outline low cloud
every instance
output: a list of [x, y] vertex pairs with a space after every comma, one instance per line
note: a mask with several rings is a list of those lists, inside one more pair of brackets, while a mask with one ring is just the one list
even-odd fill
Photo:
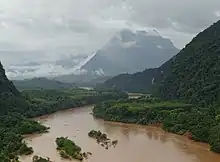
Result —
[[[90, 55], [99, 49], [113, 36], [115, 32], [124, 28], [154, 28], [158, 30], [160, 34], [171, 39], [177, 47], [181, 48], [193, 38], [196, 34], [216, 21], [220, 18], [220, 0], [187, 0], [183, 1], [169, 0], [164, 1], [158, 0], [92, 0], [88, 1], [84, 0], [31, 0], [0, 0], [0, 59], [7, 70], [10, 69], [16, 64], [28, 64], [28, 62], [38, 62], [40, 70], [37, 70], [35, 75], [51, 74], [51, 71], [64, 72], [66, 67], [63, 68], [62, 61], [64, 57], [69, 57], [76, 60], [71, 62], [67, 63], [74, 66], [76, 62], [86, 55]], [[26, 71], [21, 75], [31, 74], [31, 72]], [[7, 74], [11, 75], [10, 70]]]

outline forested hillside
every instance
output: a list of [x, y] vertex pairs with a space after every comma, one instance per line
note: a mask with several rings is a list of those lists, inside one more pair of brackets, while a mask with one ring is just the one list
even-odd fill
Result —
[[192, 103], [201, 103], [207, 105], [215, 103], [219, 103], [220, 95], [220, 21], [219, 21], [213, 25], [196, 36], [182, 51], [169, 62], [168, 62], [163, 65], [163, 69], [169, 67], [167, 71], [165, 71], [164, 76], [164, 80], [159, 88], [159, 94], [162, 98], [167, 99], [179, 99], [188, 101]]
[[21, 97], [21, 95], [17, 90], [11, 81], [8, 80], [5, 74], [5, 72], [1, 64], [0, 65], [0, 158], [2, 162], [10, 162], [10, 159], [12, 159], [16, 162], [17, 162], [17, 155], [30, 154], [33, 152], [32, 148], [28, 147], [27, 146], [23, 141], [22, 134], [25, 134], [37, 132], [44, 132], [48, 129], [47, 128], [34, 121], [29, 120], [22, 115], [22, 114], [28, 110], [29, 106], [25, 99]]
[[93, 115], [96, 117], [101, 118], [105, 120], [128, 123], [143, 124], [151, 124], [161, 126], [164, 130], [178, 134], [187, 136], [188, 138], [196, 141], [200, 141], [209, 143], [211, 147], [211, 150], [220, 153], [220, 115], [216, 115], [213, 110], [213, 108], [202, 108], [195, 105], [189, 104], [184, 104], [183, 102], [175, 101], [165, 101], [158, 99], [146, 97], [135, 99], [131, 99], [116, 101], [107, 101], [100, 104], [97, 104], [93, 110]]
[[9, 81], [5, 74], [5, 71], [0, 61], [0, 93], [9, 92], [10, 92], [15, 95], [19, 95], [19, 93], [11, 81]]
[[160, 72], [158, 68], [153, 68], [155, 69], [146, 69], [145, 71], [132, 74], [122, 74], [112, 78], [108, 80], [103, 84], [102, 84], [98, 86], [104, 87], [120, 89], [121, 90], [130, 92], [134, 92], [149, 93], [152, 88], [152, 84], [153, 86], [155, 81], [154, 76], [156, 76], [161, 73]]
[[21, 91], [25, 90], [42, 89], [55, 89], [72, 88], [77, 86], [74, 84], [69, 83], [65, 83], [58, 81], [45, 78], [40, 77], [42, 78], [37, 78], [22, 80], [13, 80], [13, 82], [16, 88]]
[[197, 35], [190, 43], [175, 56], [164, 64], [158, 68], [154, 69], [148, 69], [142, 72], [129, 75], [120, 75], [113, 78], [105, 82], [104, 86], [109, 87], [116, 87], [116, 88], [131, 92], [141, 92], [152, 93], [152, 88], [157, 95], [164, 99], [177, 99], [184, 100], [191, 103], [200, 103], [204, 105], [207, 105], [219, 102], [220, 88], [220, 20], [202, 32]]

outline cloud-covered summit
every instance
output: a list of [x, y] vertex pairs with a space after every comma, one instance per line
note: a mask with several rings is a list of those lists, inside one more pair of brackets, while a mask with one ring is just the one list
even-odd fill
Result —
[[64, 57], [84, 55], [90, 54], [103, 46], [114, 33], [124, 28], [155, 28], [159, 31], [161, 35], [171, 38], [174, 43], [177, 47], [181, 48], [197, 33], [208, 26], [215, 21], [220, 18], [220, 1], [216, 0], [187, 0], [183, 1], [169, 0], [164, 1], [158, 0], [90, 0], [36, 0], [0, 0], [0, 58], [6, 69], [10, 68], [13, 64], [26, 64], [26, 62], [38, 62], [42, 64], [46, 62], [56, 62]]

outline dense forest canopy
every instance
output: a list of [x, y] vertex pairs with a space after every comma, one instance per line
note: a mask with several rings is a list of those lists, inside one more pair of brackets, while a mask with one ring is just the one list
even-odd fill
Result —
[[114, 88], [119, 89], [123, 91], [133, 92], [144, 93], [149, 93], [151, 90], [155, 80], [154, 81], [154, 77], [161, 73], [160, 72], [158, 68], [153, 68], [155, 69], [146, 69], [145, 71], [132, 74], [122, 74], [114, 77], [108, 80], [103, 84], [98, 85], [99, 87], [103, 87]]
[[159, 87], [159, 94], [162, 98], [167, 99], [177, 99], [186, 100], [192, 103], [200, 103], [206, 106], [215, 103], [219, 103], [220, 96], [220, 21], [219, 21], [210, 27], [197, 35], [182, 51], [169, 62], [163, 65], [163, 68], [169, 67], [164, 74], [164, 79], [162, 83]]
[[76, 144], [72, 141], [66, 137], [60, 137], [56, 138], [57, 149], [59, 152], [61, 157], [65, 159], [75, 159], [81, 161], [82, 161], [84, 157], [83, 158], [83, 153], [80, 151], [82, 151], [81, 147]]
[[189, 138], [197, 141], [208, 142], [211, 146], [211, 150], [216, 152], [220, 152], [220, 115], [215, 115], [212, 108], [202, 108], [195, 105], [187, 104], [181, 102], [173, 101], [165, 101], [157, 99], [146, 97], [142, 97], [137, 99], [126, 99], [115, 101], [108, 101], [97, 104], [93, 110], [93, 113], [95, 117], [101, 118], [106, 120], [119, 122], [141, 124], [150, 124], [162, 126], [164, 130], [182, 135], [186, 135]]

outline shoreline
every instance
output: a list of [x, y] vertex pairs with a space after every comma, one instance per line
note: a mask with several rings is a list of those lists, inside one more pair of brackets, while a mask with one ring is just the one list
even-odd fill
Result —
[[[142, 124], [129, 123], [117, 122], [105, 120], [104, 119], [95, 117], [93, 114], [89, 114], [92, 116], [97, 120], [100, 120], [104, 122], [105, 124], [117, 126], [122, 126], [132, 128], [141, 128], [158, 130], [168, 134], [172, 136], [184, 138], [186, 140], [187, 140], [195, 145], [196, 145], [203, 148], [203, 149], [216, 154], [219, 155], [219, 153], [214, 152], [210, 150], [210, 145], [207, 143], [193, 140], [189, 138], [186, 134], [186, 133], [182, 135], [171, 132], [169, 132], [165, 130], [161, 127], [161, 124], [150, 124], [146, 125]], [[69, 111], [73, 111], [75, 109], [91, 109], [91, 111], [94, 107], [94, 105], [84, 105], [86, 106], [72, 108], [68, 108], [63, 110], [60, 110], [53, 113], [37, 117], [31, 118], [33, 120], [37, 121], [41, 123], [41, 120], [47, 119], [49, 117], [57, 113], [64, 113]], [[41, 136], [44, 134], [50, 133], [50, 129], [48, 129], [48, 132], [42, 133], [36, 133], [32, 134], [24, 135], [24, 138], [27, 138], [35, 136]]]
[[184, 139], [189, 141], [195, 145], [198, 146], [198, 144], [203, 146], [199, 146], [203, 148], [203, 149], [215, 154], [220, 155], [220, 153], [216, 153], [216, 152], [210, 150], [210, 144], [204, 142], [198, 141], [197, 141], [190, 139], [186, 133], [182, 135], [164, 130], [161, 126], [161, 124], [149, 124], [149, 125], [130, 123], [117, 122], [105, 120], [101, 118], [96, 118], [95, 116], [95, 119], [102, 120], [107, 124], [118, 126], [132, 127], [137, 128], [144, 128], [149, 129], [147, 128], [153, 129], [157, 129], [164, 132], [165, 133], [166, 133], [173, 136], [180, 137], [184, 138]]
[[59, 110], [55, 112], [48, 114], [43, 115], [34, 117], [33, 118], [29, 118], [30, 120], [34, 120], [47, 118], [47, 117], [55, 114], [61, 112], [72, 111], [70, 110], [78, 109], [89, 108], [89, 107], [93, 108], [94, 107], [94, 103], [93, 105], [85, 105], [77, 107], [65, 108], [66, 109]]
[[[118, 151], [119, 153], [123, 147], [122, 152], [127, 152], [129, 157], [129, 153], [135, 151], [135, 159], [139, 160], [139, 153], [142, 152], [141, 155], [145, 156], [144, 151], [138, 150], [142, 148], [148, 152], [153, 149], [155, 153], [159, 150], [163, 149], [170, 153], [171, 162], [175, 162], [175, 158], [184, 154], [183, 158], [187, 159], [191, 154], [198, 156], [199, 159], [204, 155], [207, 160], [203, 162], [209, 162], [208, 158], [215, 159], [220, 159], [220, 155], [209, 150], [209, 145], [201, 142], [197, 142], [190, 140], [185, 136], [180, 135], [169, 132], [167, 132], [157, 125], [140, 125], [132, 123], [128, 124], [127, 123], [106, 121], [100, 118], [94, 118], [90, 113], [92, 109], [91, 105], [84, 107], [79, 107], [57, 112], [49, 115], [37, 118], [41, 122], [46, 125], [51, 125], [51, 130], [46, 134], [34, 134], [26, 136], [24, 139], [35, 150], [35, 154], [43, 157], [46, 156], [50, 157], [53, 160], [59, 162], [63, 162], [58, 153], [56, 152], [53, 140], [58, 136], [69, 137], [82, 147], [84, 150], [93, 152], [93, 156], [91, 156], [91, 162], [102, 162], [104, 157], [105, 156], [109, 156], [110, 159], [115, 159], [110, 156], [116, 156]], [[101, 147], [98, 146], [97, 143], [90, 139], [87, 135], [88, 131], [93, 130], [91, 129], [99, 130], [104, 133], [107, 133], [110, 138], [119, 140], [119, 144], [115, 151], [115, 149], [111, 149], [107, 151]], [[32, 156], [21, 156], [21, 160], [25, 162], [29, 162]], [[42, 151], [42, 143], [48, 145], [47, 149]], [[154, 160], [156, 157], [149, 155], [151, 160]], [[122, 156], [121, 162], [125, 162], [123, 158]], [[179, 153], [173, 156], [172, 153]], [[126, 151], [127, 146], [130, 148]], [[99, 157], [101, 153], [103, 156]], [[67, 124], [65, 127], [65, 122]], [[108, 160], [105, 162], [109, 162]], [[167, 150], [171, 149], [170, 151]]]

